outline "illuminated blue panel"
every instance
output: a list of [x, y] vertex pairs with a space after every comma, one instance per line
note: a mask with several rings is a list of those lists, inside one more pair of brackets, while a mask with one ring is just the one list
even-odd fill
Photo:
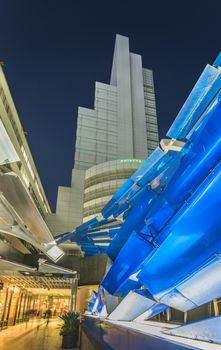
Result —
[[102, 210], [101, 212], [104, 218], [108, 218], [109, 216], [114, 214], [115, 210], [116, 210], [133, 196], [136, 192], [140, 190], [140, 186], [136, 184], [141, 178], [148, 174], [152, 167], [162, 158], [164, 154], [162, 150], [158, 147], [143, 163], [139, 168], [120, 188], [114, 195], [111, 199], [105, 206]]
[[92, 311], [94, 313], [101, 313], [103, 308], [105, 304], [104, 303], [104, 291], [102, 287], [100, 287], [97, 293], [95, 291], [96, 295], [96, 299], [94, 303], [94, 305]]
[[147, 320], [161, 313], [162, 312], [167, 310], [168, 308], [168, 306], [163, 304], [159, 304], [157, 303], [149, 310], [149, 314], [147, 315], [146, 316], [145, 320]]
[[108, 223], [111, 223], [116, 220], [111, 220], [109, 221], [105, 219], [101, 219], [98, 217], [94, 217], [96, 218], [93, 218], [87, 222], [77, 227], [74, 231], [67, 233], [62, 234], [57, 236], [56, 238], [56, 242], [59, 244], [64, 242], [70, 239], [71, 240], [75, 241], [81, 237], [81, 234], [85, 234], [86, 233], [92, 229], [102, 226]]
[[114, 261], [116, 257], [119, 253], [122, 247], [126, 242], [129, 237], [134, 230], [138, 231], [142, 229], [147, 212], [148, 209], [151, 204], [155, 194], [146, 187], [145, 193], [144, 194], [138, 203], [131, 208], [124, 223], [121, 226], [118, 232], [113, 239], [109, 246], [107, 250], [107, 255]]
[[[128, 181], [119, 189], [115, 195], [107, 205], [104, 210], [106, 217], [109, 215], [117, 216], [124, 212], [125, 225], [120, 229], [118, 237], [114, 240], [112, 245], [107, 254], [114, 260], [120, 249], [129, 237], [133, 230], [138, 230], [142, 228], [144, 224], [144, 219], [149, 206], [151, 203], [154, 196], [161, 192], [162, 186], [166, 185], [178, 164], [177, 158], [179, 158], [176, 152], [171, 151], [165, 154], [163, 151], [157, 148], [153, 154], [148, 158]], [[76, 230], [70, 233], [62, 235], [56, 238], [57, 243], [61, 243], [69, 239], [74, 242], [80, 245], [82, 250], [87, 255], [93, 255], [101, 253], [105, 251], [105, 248], [100, 246], [96, 246], [89, 236], [90, 232], [102, 230], [102, 226], [111, 225], [115, 221], [112, 219], [101, 219], [104, 217], [102, 216], [94, 218], [93, 219], [76, 228]], [[139, 211], [139, 215], [135, 213]], [[126, 220], [128, 216], [130, 220]]]
[[109, 293], [117, 295], [126, 295], [130, 290], [139, 288], [141, 286], [140, 282], [136, 279], [135, 273], [139, 271], [140, 266], [143, 261], [149, 254], [153, 249], [152, 244], [141, 237], [134, 231], [128, 240], [121, 250], [119, 254], [105, 277], [101, 283], [102, 285]]
[[167, 134], [168, 137], [183, 140], [189, 132], [198, 119], [207, 107], [208, 105], [214, 97], [215, 94], [219, 91], [221, 83], [221, 72], [217, 68], [207, 65], [199, 79], [180, 111], [174, 122], [169, 130]]
[[188, 203], [185, 203], [167, 227], [161, 233], [155, 243], [160, 245], [149, 261], [147, 261], [143, 269], [137, 276], [145, 286], [154, 296], [172, 287], [188, 275], [221, 249], [220, 230], [221, 232], [221, 218], [220, 214], [221, 198], [220, 194], [221, 182], [221, 164], [218, 164], [214, 170], [191, 197]]
[[92, 293], [90, 299], [88, 303], [88, 307], [89, 311], [91, 311], [92, 313], [97, 297], [97, 293], [96, 291], [92, 291]]
[[176, 162], [179, 163], [179, 154], [176, 152], [168, 152], [152, 167], [150, 171], [141, 178], [139, 180], [137, 184], [141, 184], [140, 191], [127, 200], [131, 207], [124, 215], [125, 222], [124, 222], [108, 248], [107, 253], [110, 258], [114, 260], [122, 247], [126, 242], [133, 230], [139, 231], [143, 228], [144, 224], [144, 220], [147, 214], [150, 209], [152, 204], [156, 198], [162, 191], [162, 186], [167, 184], [173, 173], [176, 169]]
[[217, 68], [221, 66], [221, 52], [220, 52], [217, 57], [213, 64], [213, 66]]
[[180, 283], [168, 293], [161, 293], [156, 296], [159, 300], [174, 308], [178, 309], [185, 312], [208, 302], [217, 298], [220, 298], [221, 294], [221, 281], [219, 277], [221, 273], [221, 255], [220, 255], [211, 261], [207, 263], [204, 267], [202, 267], [193, 274]]
[[196, 127], [189, 137], [188, 141], [181, 151], [182, 158], [181, 158], [178, 169], [175, 172], [168, 185], [161, 195], [154, 203], [149, 211], [146, 219], [146, 223], [153, 226], [156, 231], [160, 231], [167, 222], [182, 204], [191, 194], [201, 182], [210, 172], [212, 168], [216, 165], [220, 158], [221, 150], [221, 130], [220, 126], [221, 112], [221, 92], [220, 92], [197, 123]]
[[142, 314], [135, 319], [134, 320], [135, 322], [139, 322], [142, 321], [147, 320], [155, 316], [168, 309], [168, 306], [163, 304], [155, 303], [155, 304]]

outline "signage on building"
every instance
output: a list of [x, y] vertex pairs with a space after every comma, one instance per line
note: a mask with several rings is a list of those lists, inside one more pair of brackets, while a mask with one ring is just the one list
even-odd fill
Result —
[[142, 160], [134, 159], [124, 159], [119, 161], [122, 163], [142, 163], [143, 161]]

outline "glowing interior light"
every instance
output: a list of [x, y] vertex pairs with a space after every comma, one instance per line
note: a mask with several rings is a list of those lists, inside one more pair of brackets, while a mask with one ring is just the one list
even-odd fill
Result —
[[48, 250], [47, 250], [46, 254], [54, 261], [57, 262], [64, 254], [63, 250], [61, 249], [56, 245], [55, 245], [52, 247]]

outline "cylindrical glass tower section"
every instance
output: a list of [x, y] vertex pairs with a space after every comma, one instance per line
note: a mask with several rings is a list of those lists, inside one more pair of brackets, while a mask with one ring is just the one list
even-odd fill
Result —
[[97, 215], [109, 200], [112, 196], [123, 184], [136, 170], [141, 164], [144, 160], [132, 159], [123, 159], [121, 160], [117, 160], [105, 162], [98, 165], [92, 167], [86, 171], [85, 182], [83, 220], [85, 222]]

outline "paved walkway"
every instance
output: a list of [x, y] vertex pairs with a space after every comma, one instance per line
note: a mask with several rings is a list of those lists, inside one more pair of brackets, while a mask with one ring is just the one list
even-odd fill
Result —
[[59, 323], [59, 318], [54, 320], [50, 320], [48, 326], [44, 320], [38, 321], [39, 320], [30, 321], [26, 324], [19, 325], [0, 331], [0, 350], [61, 350], [61, 345], [62, 339], [59, 333], [58, 325]]

